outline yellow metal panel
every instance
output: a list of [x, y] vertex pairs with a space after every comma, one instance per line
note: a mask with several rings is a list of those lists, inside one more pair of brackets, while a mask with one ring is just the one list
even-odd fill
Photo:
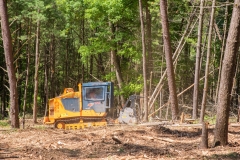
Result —
[[99, 117], [105, 116], [107, 114], [105, 112], [101, 113], [97, 113], [93, 110], [82, 110], [82, 116], [86, 116]]
[[107, 122], [105, 121], [103, 122], [85, 122], [87, 123], [82, 122], [74, 124], [66, 124], [65, 127], [66, 130], [78, 129], [82, 129], [86, 127], [99, 126], [106, 126], [107, 124]]

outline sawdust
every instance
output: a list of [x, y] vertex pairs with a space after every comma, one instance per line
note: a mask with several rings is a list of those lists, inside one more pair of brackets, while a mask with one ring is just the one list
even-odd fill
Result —
[[177, 127], [161, 126], [157, 125], [153, 126], [122, 125], [102, 127], [97, 127], [87, 128], [80, 130], [63, 130], [55, 129], [51, 126], [46, 127], [40, 123], [36, 125], [31, 124], [31, 121], [29, 121], [26, 129], [22, 129], [16, 130], [14, 129], [0, 128], [0, 159], [44, 159], [48, 160], [83, 159], [101, 159], [112, 160], [119, 159], [123, 160], [146, 159], [236, 159], [240, 159], [240, 127], [229, 127], [229, 145], [225, 147], [219, 147], [211, 148], [211, 143], [213, 139], [213, 129], [209, 129], [209, 144], [210, 148], [206, 149], [199, 149], [199, 146], [201, 138], [201, 128], [197, 127]]

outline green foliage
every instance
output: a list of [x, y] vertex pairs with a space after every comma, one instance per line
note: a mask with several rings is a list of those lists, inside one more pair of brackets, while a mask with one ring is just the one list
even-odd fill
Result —
[[[143, 85], [142, 83], [137, 84], [132, 82], [130, 83], [126, 85], [125, 85], [123, 89], [125, 93], [130, 93], [131, 94], [136, 93], [140, 93], [142, 91]], [[141, 78], [142, 80], [142, 77]]]
[[143, 82], [142, 84], [143, 78], [141, 74], [138, 78], [137, 76], [137, 80], [136, 78], [134, 82], [134, 80], [129, 82], [128, 84], [124, 84], [124, 85], [122, 89], [123, 90], [120, 90], [116, 88], [115, 89], [114, 94], [115, 96], [124, 95], [125, 98], [127, 98], [131, 95], [134, 94], [138, 94], [142, 91], [143, 87]]
[[194, 46], [192, 47], [196, 47], [197, 44], [196, 39], [190, 38], [185, 38], [186, 42], [192, 45]]
[[208, 123], [210, 124], [215, 124], [216, 120], [216, 115], [212, 116], [205, 115], [204, 117], [204, 121], [210, 122]]
[[107, 80], [105, 81], [109, 81], [113, 80], [113, 82], [116, 78], [114, 77], [116, 77], [115, 72], [109, 72], [109, 73], [103, 76], [103, 79]]
[[133, 61], [134, 62], [139, 64], [141, 60], [142, 56], [140, 52], [138, 52], [136, 46], [132, 45], [128, 43], [124, 43], [122, 46], [122, 47], [118, 52], [119, 55], [124, 56], [127, 58], [131, 58]]
[[[29, 81], [26, 102], [28, 111], [32, 111], [34, 81], [35, 55], [35, 44], [36, 22], [40, 20], [40, 56], [38, 105], [45, 106], [45, 96], [46, 90], [44, 89], [45, 79], [45, 67], [47, 71], [49, 98], [61, 93], [63, 88], [67, 86], [73, 87], [80, 82], [94, 81], [90, 74], [102, 80], [113, 81], [116, 83], [116, 74], [110, 60], [110, 51], [115, 49], [124, 83], [121, 91], [115, 85], [115, 95], [123, 95], [127, 97], [132, 94], [141, 92], [143, 88], [142, 65], [142, 55], [141, 32], [140, 27], [138, 1], [130, 0], [57, 0], [53, 1], [43, 0], [15, 0], [8, 4], [9, 19], [11, 26], [14, 56], [14, 64], [17, 71], [16, 75], [18, 80], [19, 100], [21, 108], [24, 100], [23, 94], [25, 85], [28, 53], [30, 54], [30, 62]], [[152, 53], [153, 61], [148, 63], [154, 66], [147, 71], [153, 71], [153, 88], [158, 82], [167, 66], [164, 57], [161, 24], [161, 19], [159, 16], [159, 0], [149, 0], [143, 2], [144, 12], [144, 17], [147, 2], [150, 10], [152, 23], [151, 25]], [[188, 22], [189, 17], [192, 11], [197, 8], [199, 1], [179, 0], [168, 0], [168, 10], [172, 49], [175, 50]], [[178, 92], [192, 84], [193, 82], [196, 53], [197, 33], [197, 24], [191, 35], [186, 39], [186, 43], [179, 57], [175, 71]], [[216, 38], [212, 44], [211, 52], [215, 59], [211, 61], [211, 66], [217, 68], [220, 64], [222, 42]], [[8, 86], [6, 72], [0, 69], [0, 88], [1, 92], [0, 97], [0, 103], [5, 95], [6, 106], [9, 95], [6, 86]], [[219, 28], [220, 35], [223, 35], [224, 23], [225, 6], [216, 8], [216, 23]], [[209, 10], [205, 9], [203, 36], [208, 32]], [[2, 47], [0, 47], [0, 67], [5, 69], [4, 52]], [[205, 66], [205, 52], [203, 53], [202, 70]], [[210, 83], [216, 82], [216, 78], [212, 77]], [[200, 92], [204, 82], [200, 81]], [[164, 90], [168, 91], [167, 84]], [[206, 5], [211, 5], [210, 0]], [[0, 45], [3, 41], [0, 37]], [[148, 46], [146, 50], [149, 55]], [[204, 41], [200, 46], [204, 46]], [[232, 16], [229, 14], [228, 19]]]

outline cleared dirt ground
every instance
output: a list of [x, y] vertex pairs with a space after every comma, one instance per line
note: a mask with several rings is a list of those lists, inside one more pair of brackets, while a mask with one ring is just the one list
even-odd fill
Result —
[[62, 130], [54, 129], [53, 126], [45, 126], [40, 123], [36, 125], [32, 125], [29, 121], [25, 129], [21, 129], [17, 130], [5, 128], [0, 128], [0, 159], [41, 159], [52, 160], [81, 159], [97, 159], [112, 160], [119, 159], [123, 160], [142, 159], [220, 159], [232, 159], [240, 159], [240, 127], [229, 127], [229, 145], [225, 147], [219, 147], [211, 148], [211, 143], [213, 139], [213, 129], [209, 129], [209, 149], [199, 149], [199, 145], [201, 138], [201, 127], [173, 127], [161, 125], [147, 126], [149, 125], [141, 126], [133, 125], [129, 126], [125, 125], [121, 125], [104, 127], [95, 127], [78, 130]]

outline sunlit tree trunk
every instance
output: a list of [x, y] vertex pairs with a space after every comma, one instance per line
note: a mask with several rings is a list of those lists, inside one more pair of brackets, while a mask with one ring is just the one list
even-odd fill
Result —
[[40, 41], [39, 43], [40, 31], [40, 23], [38, 19], [37, 23], [36, 38], [36, 44], [35, 59], [35, 68], [34, 83], [34, 97], [33, 112], [33, 122], [36, 123], [37, 123], [37, 119], [38, 105], [37, 101], [38, 93], [38, 76], [39, 72], [38, 74], [39, 64], [39, 45]]
[[209, 27], [208, 37], [207, 54], [206, 66], [205, 71], [205, 75], [204, 88], [202, 102], [201, 110], [200, 121], [203, 122], [204, 120], [204, 116], [205, 112], [206, 102], [208, 86], [209, 69], [210, 59], [211, 49], [212, 33], [213, 26], [214, 22], [215, 3], [217, 1], [213, 0], [212, 2], [212, 6], [211, 17]]
[[224, 19], [224, 23], [223, 27], [224, 25], [223, 36], [222, 42], [221, 53], [220, 63], [218, 77], [216, 92], [215, 99], [215, 104], [217, 104], [218, 96], [219, 86], [221, 74], [222, 62], [224, 54], [225, 47], [226, 43], [227, 30], [228, 18], [228, 4], [229, 0], [227, 0], [226, 4], [225, 13]]
[[[152, 35], [151, 37], [152, 31], [152, 22], [151, 17], [152, 19], [149, 7], [148, 1], [147, 1], [146, 5], [145, 9], [146, 7], [146, 51], [147, 67], [147, 78], [151, 77], [152, 75], [153, 68], [153, 64], [152, 47]], [[149, 93], [148, 95], [152, 94], [151, 93], [151, 84], [150, 82], [149, 84], [149, 88], [148, 86]], [[151, 82], [151, 78], [150, 81]]]
[[145, 111], [143, 119], [144, 121], [148, 121], [148, 95], [147, 78], [146, 57], [145, 37], [144, 28], [143, 16], [142, 5], [142, 0], [139, 0], [139, 9], [140, 15], [141, 27], [142, 43], [142, 49], [143, 65], [143, 71], [144, 87], [143, 91], [144, 99], [144, 113]]
[[198, 104], [198, 99], [199, 83], [200, 66], [201, 55], [201, 51], [202, 35], [203, 18], [203, 10], [204, 0], [201, 0], [200, 5], [199, 22], [198, 31], [198, 35], [197, 50], [196, 57], [195, 70], [194, 85], [193, 102], [193, 109], [192, 118], [195, 119], [197, 118]]
[[237, 53], [239, 49], [240, 41], [240, 0], [235, 0], [233, 7], [233, 11], [229, 30], [223, 61], [221, 73], [221, 76], [219, 90], [217, 108], [217, 114], [215, 130], [214, 135], [214, 146], [223, 145], [227, 145], [228, 141], [228, 122], [229, 118], [230, 102], [231, 91], [233, 84], [233, 80], [235, 72], [236, 67]]
[[49, 62], [48, 64], [49, 60], [49, 54], [47, 46], [45, 49], [45, 59], [44, 64], [45, 62], [44, 67], [44, 96], [45, 96], [44, 100], [45, 108], [45, 116], [49, 115], [47, 114], [48, 110], [48, 98], [49, 92], [48, 83], [49, 67]]
[[0, 0], [0, 8], [1, 26], [2, 36], [3, 42], [5, 59], [7, 68], [8, 78], [9, 82], [10, 100], [10, 109], [11, 127], [14, 128], [19, 128], [19, 110], [18, 98], [17, 83], [16, 79], [15, 70], [13, 63], [14, 59], [13, 58], [13, 50], [11, 38], [11, 34], [10, 32], [8, 19], [7, 10], [7, 5], [5, 0]]
[[176, 91], [176, 87], [173, 67], [172, 52], [170, 38], [168, 21], [167, 8], [167, 1], [165, 0], [160, 0], [160, 7], [161, 17], [162, 23], [163, 37], [165, 52], [166, 62], [167, 66], [167, 70], [168, 84], [170, 95], [171, 108], [172, 112], [172, 120], [176, 120], [178, 115], [178, 104]]

